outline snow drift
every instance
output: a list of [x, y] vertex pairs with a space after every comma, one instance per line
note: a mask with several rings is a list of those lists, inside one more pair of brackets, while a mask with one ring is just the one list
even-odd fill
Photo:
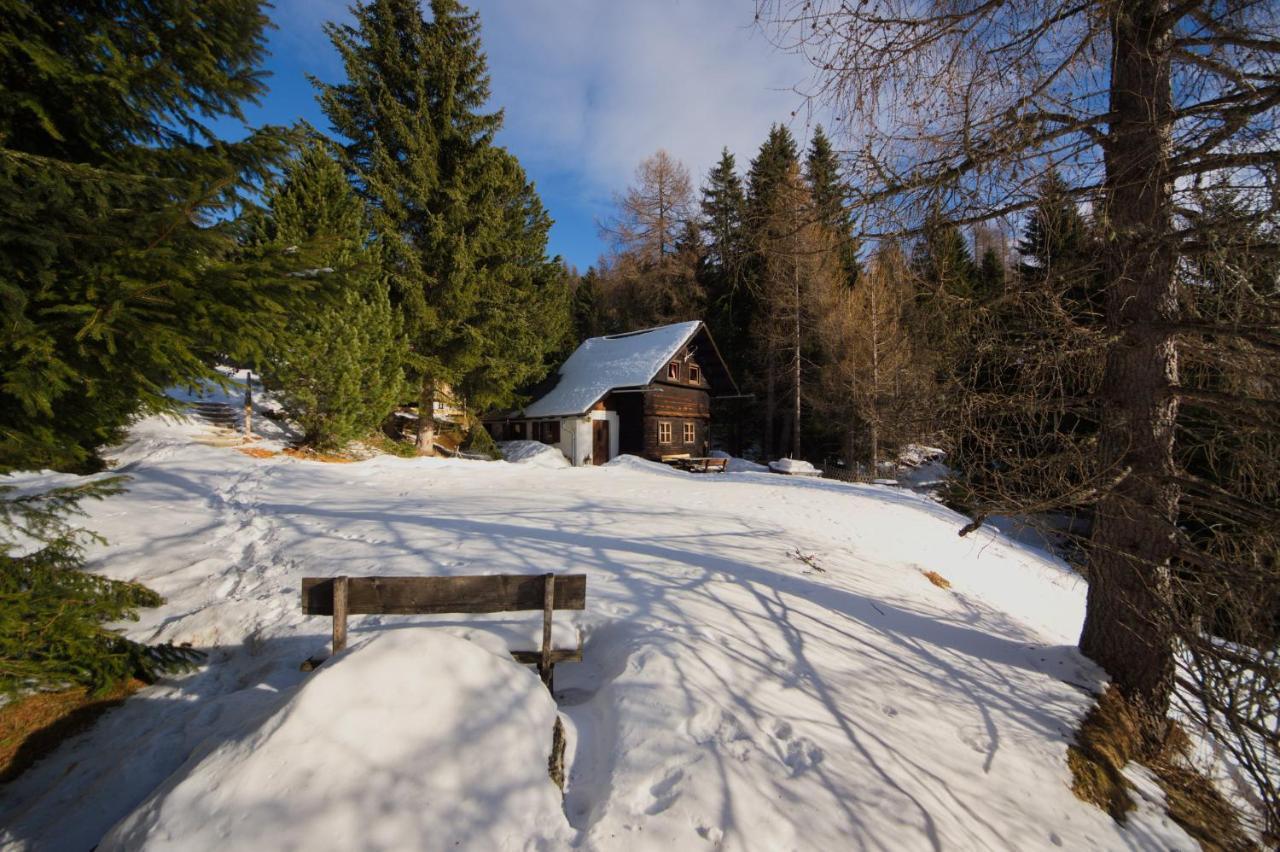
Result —
[[243, 731], [186, 764], [147, 801], [106, 836], [99, 850], [352, 849], [522, 849], [564, 845], [571, 835], [560, 805], [560, 793], [546, 772], [557, 706], [530, 669], [440, 630], [409, 628], [383, 631], [325, 663], [262, 725]]
[[820, 472], [810, 463], [801, 459], [784, 458], [769, 462], [768, 469], [780, 473], [803, 476], [817, 476]]
[[498, 443], [505, 461], [543, 468], [567, 468], [571, 466], [568, 460], [558, 448], [535, 441], [518, 440]]

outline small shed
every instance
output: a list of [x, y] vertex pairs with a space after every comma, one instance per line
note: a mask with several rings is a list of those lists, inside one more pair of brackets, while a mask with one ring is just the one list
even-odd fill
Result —
[[737, 387], [704, 322], [690, 321], [627, 333], [591, 338], [582, 343], [562, 366], [537, 398], [522, 410], [485, 418], [485, 426], [496, 440], [532, 440], [557, 446], [574, 465], [602, 464], [620, 454], [633, 454], [656, 461], [671, 456], [706, 456], [710, 449], [711, 399], [738, 395]]

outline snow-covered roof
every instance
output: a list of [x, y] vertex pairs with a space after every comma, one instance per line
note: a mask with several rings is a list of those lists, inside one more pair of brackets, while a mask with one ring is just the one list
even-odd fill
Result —
[[559, 369], [559, 381], [552, 390], [525, 408], [524, 417], [570, 416], [585, 413], [610, 390], [647, 385], [669, 360], [674, 357], [703, 324], [696, 320], [635, 332], [591, 338], [582, 343]]

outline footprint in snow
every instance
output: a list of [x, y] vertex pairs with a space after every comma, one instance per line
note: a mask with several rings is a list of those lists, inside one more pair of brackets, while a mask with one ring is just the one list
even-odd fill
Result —
[[676, 769], [666, 775], [663, 779], [651, 786], [649, 792], [653, 800], [645, 809], [645, 813], [651, 816], [661, 813], [671, 807], [679, 798], [681, 794], [680, 786], [685, 772], [681, 769]]
[[823, 750], [806, 737], [800, 737], [788, 743], [783, 762], [791, 771], [791, 776], [796, 777], [822, 762], [826, 756]]
[[717, 827], [700, 824], [696, 829], [699, 836], [717, 846], [723, 842], [724, 832]]
[[790, 771], [791, 776], [795, 777], [822, 762], [825, 756], [824, 751], [805, 736], [796, 736], [793, 726], [787, 721], [779, 719], [774, 722], [772, 728], [772, 736], [778, 741], [782, 762]]

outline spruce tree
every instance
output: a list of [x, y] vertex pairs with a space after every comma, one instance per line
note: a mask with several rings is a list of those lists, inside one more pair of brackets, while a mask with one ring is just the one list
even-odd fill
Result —
[[974, 297], [977, 269], [967, 242], [958, 227], [936, 214], [927, 219], [912, 259], [912, 265], [919, 278], [920, 285], [925, 291], [966, 300]]
[[985, 302], [998, 297], [1004, 292], [1006, 281], [1006, 270], [1004, 262], [993, 247], [988, 247], [983, 253], [975, 277], [975, 295], [981, 301]]
[[[744, 275], [752, 300], [749, 328], [757, 329], [767, 326], [773, 319], [773, 307], [762, 296], [766, 288], [768, 260], [764, 247], [772, 242], [770, 232], [778, 228], [778, 209], [786, 207], [783, 196], [794, 190], [791, 178], [800, 171], [797, 147], [793, 136], [785, 126], [774, 124], [748, 171], [745, 229], [748, 246]], [[754, 334], [749, 347], [753, 354], [748, 386], [764, 399], [761, 445], [763, 456], [772, 457], [778, 444], [777, 419], [781, 379], [780, 348], [772, 338], [755, 339]]]
[[598, 275], [594, 267], [589, 267], [585, 273], [578, 277], [573, 286], [572, 305], [574, 336], [577, 343], [591, 337], [603, 334], [603, 320], [601, 313]]
[[317, 246], [317, 267], [307, 273], [319, 282], [312, 300], [294, 311], [284, 331], [269, 349], [262, 367], [264, 379], [288, 415], [302, 427], [304, 444], [323, 450], [336, 449], [375, 430], [404, 394], [403, 367], [405, 348], [399, 315], [392, 310], [377, 243], [372, 242], [363, 204], [351, 188], [342, 169], [319, 142], [313, 141], [287, 167], [282, 182], [268, 193], [269, 212], [263, 227], [265, 243], [285, 248], [305, 241]]
[[1029, 216], [1017, 250], [1023, 259], [1017, 270], [1022, 286], [1052, 291], [1062, 300], [1068, 312], [1078, 321], [1101, 324], [1103, 307], [1100, 270], [1096, 261], [1098, 250], [1089, 224], [1079, 210], [1065, 183], [1056, 171], [1051, 170], [1041, 182], [1036, 203]]
[[84, 572], [84, 544], [102, 539], [72, 525], [70, 518], [81, 513], [81, 502], [107, 498], [123, 490], [124, 477], [116, 476], [30, 494], [18, 494], [13, 486], [0, 486], [0, 563], [0, 696], [11, 697], [25, 692], [81, 686], [102, 694], [132, 676], [149, 682], [164, 672], [192, 666], [203, 654], [170, 645], [147, 646], [127, 639], [105, 624], [136, 619], [136, 609], [162, 604], [159, 594], [140, 585]]
[[501, 112], [488, 112], [489, 78], [480, 43], [478, 17], [453, 0], [433, 0], [428, 22], [414, 0], [376, 0], [354, 6], [354, 25], [328, 24], [326, 29], [343, 60], [347, 81], [336, 85], [314, 81], [323, 111], [344, 139], [345, 163], [373, 212], [373, 227], [383, 244], [388, 275], [396, 301], [405, 316], [419, 396], [419, 450], [433, 453], [434, 424], [430, 415], [438, 389], [445, 385], [478, 409], [512, 400], [518, 388], [546, 371], [545, 353], [558, 344], [569, 321], [569, 292], [545, 252], [550, 219], [515, 158], [492, 141], [503, 120]]
[[746, 236], [744, 226], [746, 197], [733, 154], [725, 148], [702, 189], [701, 207], [702, 231], [705, 236], [706, 253], [700, 272], [707, 303], [706, 320], [723, 356], [736, 375], [743, 375], [748, 347], [745, 333], [750, 321], [752, 301], [745, 285]]
[[748, 230], [759, 227], [767, 220], [777, 192], [786, 183], [791, 172], [799, 167], [798, 151], [794, 137], [784, 125], [775, 124], [771, 126], [770, 132], [749, 167], [747, 185], [746, 221]]
[[284, 149], [281, 132], [267, 128], [236, 144], [218, 140], [208, 126], [217, 118], [243, 119], [240, 104], [264, 91], [258, 64], [264, 54], [266, 17], [256, 0], [229, 0], [220, 4], [31, 2], [9, 0], [0, 15], [0, 290], [0, 470], [22, 467], [92, 468], [99, 446], [116, 439], [136, 412], [172, 408], [165, 387], [215, 376], [209, 364], [216, 353], [247, 353], [278, 329], [290, 291], [306, 284], [281, 272], [288, 258], [246, 260], [239, 252], [236, 223], [228, 221], [254, 183]]
[[805, 160], [805, 176], [813, 198], [814, 209], [821, 223], [834, 233], [841, 264], [845, 271], [845, 279], [850, 287], [857, 280], [859, 244], [853, 232], [854, 224], [851, 214], [845, 204], [846, 193], [843, 186], [838, 157], [821, 125], [816, 125]]

